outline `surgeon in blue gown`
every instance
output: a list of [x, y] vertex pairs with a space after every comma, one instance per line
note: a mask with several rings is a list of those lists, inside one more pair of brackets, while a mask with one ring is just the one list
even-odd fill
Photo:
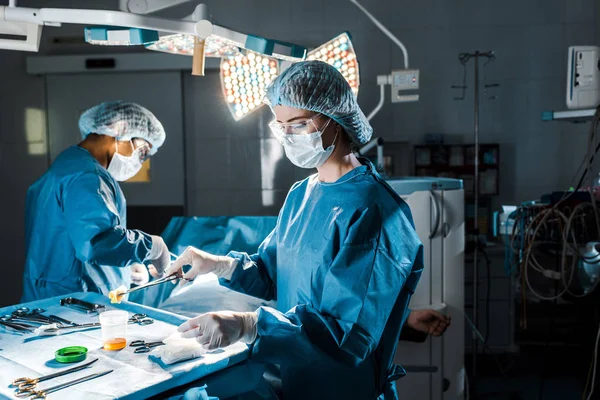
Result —
[[255, 312], [220, 311], [199, 315], [178, 327], [183, 337], [194, 337], [208, 349], [225, 347], [237, 341], [252, 344], [251, 360], [280, 366], [283, 399], [397, 399], [393, 381], [404, 374], [403, 368], [392, 363], [400, 332], [408, 314], [407, 306], [416, 287], [423, 267], [422, 245], [415, 230], [409, 207], [379, 176], [370, 162], [354, 157], [352, 147], [369, 142], [373, 130], [359, 107], [349, 84], [333, 66], [317, 61], [295, 63], [275, 79], [267, 91], [267, 101], [277, 118], [269, 125], [291, 162], [302, 168], [317, 168], [318, 173], [293, 185], [280, 212], [276, 226], [253, 255], [231, 251], [227, 256], [215, 256], [194, 248], [188, 248], [166, 272], [178, 272], [186, 265], [190, 265], [186, 279], [211, 272], [219, 276], [221, 284], [244, 293], [277, 302], [277, 309], [262, 307]]
[[22, 303], [75, 292], [87, 291], [105, 294], [122, 285], [129, 287], [133, 280], [138, 284], [148, 280], [148, 271], [143, 263], [148, 264], [150, 273], [156, 277], [170, 265], [169, 250], [162, 239], [137, 230], [128, 230], [126, 224], [126, 201], [118, 182], [127, 180], [136, 175], [145, 159], [155, 154], [165, 140], [165, 131], [158, 119], [146, 108], [132, 102], [106, 102], [91, 108], [80, 116], [79, 127], [84, 141], [63, 151], [54, 161], [48, 171], [29, 188], [26, 200], [26, 263], [24, 277]]

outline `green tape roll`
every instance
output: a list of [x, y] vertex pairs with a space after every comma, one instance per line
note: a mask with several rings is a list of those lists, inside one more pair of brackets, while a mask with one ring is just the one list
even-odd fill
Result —
[[86, 359], [88, 349], [82, 346], [68, 346], [70, 347], [61, 348], [55, 352], [55, 360], [62, 363], [72, 363], [81, 361]]

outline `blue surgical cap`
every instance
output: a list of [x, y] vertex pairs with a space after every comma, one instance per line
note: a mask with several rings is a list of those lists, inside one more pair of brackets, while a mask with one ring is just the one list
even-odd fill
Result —
[[350, 86], [340, 72], [329, 64], [319, 61], [306, 61], [292, 64], [289, 68], [279, 75], [267, 89], [265, 101], [271, 108], [280, 105], [307, 110], [322, 114], [332, 119], [344, 128], [352, 141], [357, 144], [366, 144], [371, 138], [373, 130], [367, 119], [359, 106]]
[[115, 137], [120, 141], [130, 140], [134, 138], [140, 138], [149, 142], [152, 146], [150, 154], [154, 155], [160, 147], [165, 141], [166, 134], [160, 121], [147, 109], [133, 102], [121, 101], [111, 101], [99, 104], [85, 111], [81, 116], [79, 120], [79, 127], [81, 134], [84, 139], [90, 134], [93, 133]]

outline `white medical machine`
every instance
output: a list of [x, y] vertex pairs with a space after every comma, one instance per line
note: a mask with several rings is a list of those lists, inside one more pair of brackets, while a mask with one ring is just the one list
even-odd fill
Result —
[[566, 104], [568, 109], [596, 108], [600, 103], [600, 47], [596, 46], [571, 46], [568, 50], [568, 65], [566, 99]]
[[452, 324], [441, 337], [429, 337], [422, 343], [400, 341], [394, 361], [407, 369], [408, 374], [396, 382], [396, 387], [402, 398], [421, 400], [457, 400], [463, 398], [465, 373], [464, 364], [464, 260], [465, 240], [464, 193], [462, 181], [457, 179], [417, 177], [390, 179], [386, 182], [407, 202], [411, 209], [417, 232], [424, 246], [424, 270], [416, 291], [411, 300], [410, 309], [434, 309], [452, 317]]

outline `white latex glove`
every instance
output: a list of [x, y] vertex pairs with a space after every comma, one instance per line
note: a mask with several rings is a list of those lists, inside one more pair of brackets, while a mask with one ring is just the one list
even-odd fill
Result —
[[255, 341], [257, 334], [257, 324], [258, 316], [256, 312], [243, 312], [222, 311], [203, 314], [188, 321], [178, 327], [178, 332], [182, 332], [181, 338], [195, 338], [205, 349], [210, 350], [226, 347], [238, 341], [250, 344]]
[[[230, 257], [218, 256], [208, 253], [190, 246], [172, 263], [165, 273], [168, 276], [176, 273], [186, 279], [192, 280], [197, 276], [213, 272], [218, 276], [223, 278], [230, 279], [238, 263], [236, 259]], [[186, 265], [190, 265], [191, 269], [187, 273], [183, 274], [181, 269]]]
[[143, 285], [149, 282], [149, 275], [148, 270], [145, 265], [139, 263], [135, 263], [130, 266], [132, 283], [136, 285]]
[[167, 270], [170, 264], [170, 253], [168, 248], [165, 242], [160, 236], [156, 236], [152, 235], [152, 247], [146, 260], [149, 261], [148, 269], [150, 273], [154, 278], [158, 278], [162, 276], [165, 270]]

